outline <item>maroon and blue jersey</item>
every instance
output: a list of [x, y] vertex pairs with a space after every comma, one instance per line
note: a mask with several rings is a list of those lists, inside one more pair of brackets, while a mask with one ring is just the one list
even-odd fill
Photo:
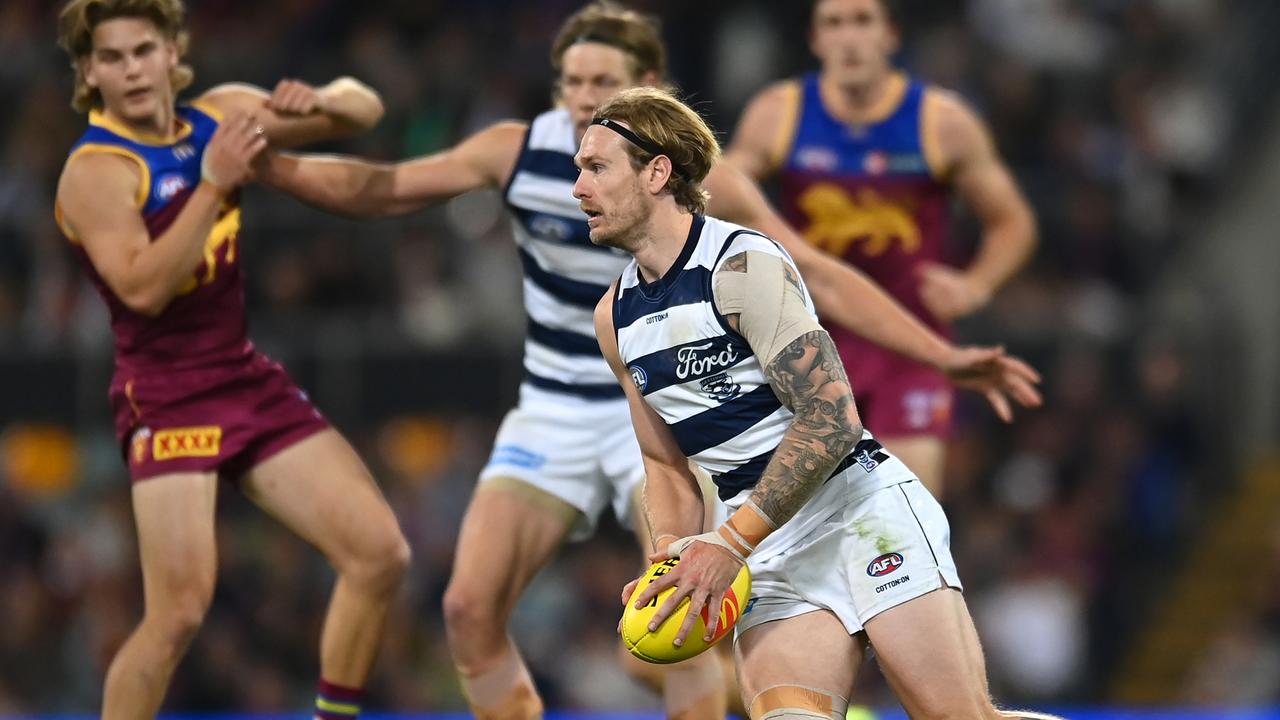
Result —
[[[129, 309], [101, 278], [70, 229], [63, 225], [63, 231], [76, 246], [87, 273], [109, 309], [115, 341], [116, 377], [152, 371], [202, 367], [247, 359], [253, 349], [247, 338], [244, 279], [237, 247], [240, 217], [238, 192], [226, 199], [205, 242], [203, 258], [162, 313], [152, 318]], [[179, 105], [176, 116], [181, 128], [174, 140], [140, 136], [95, 111], [90, 114], [89, 127], [71, 150], [70, 157], [89, 152], [103, 152], [124, 156], [137, 164], [141, 177], [137, 204], [152, 241], [162, 235], [177, 217], [200, 181], [203, 152], [218, 125], [212, 110]]]
[[[927, 129], [926, 84], [896, 74], [890, 85], [890, 107], [875, 121], [855, 126], [833, 118], [824, 105], [817, 73], [801, 77], [793, 87], [794, 115], [776, 152], [781, 212], [809, 243], [863, 270], [902, 305], [941, 335], [949, 335], [948, 328], [928, 311], [920, 298], [918, 269], [924, 262], [941, 262], [948, 234], [950, 193], [939, 172], [936, 148]], [[933, 370], [909, 361], [842, 328], [831, 325], [829, 330], [848, 370], [859, 404], [876, 422], [867, 425], [881, 434], [944, 433], [949, 420], [950, 394], [946, 379]]]
[[[237, 243], [241, 215], [238, 191], [224, 200], [205, 242], [202, 257], [168, 305], [154, 318], [132, 311], [107, 285], [59, 212], [59, 225], [77, 249], [87, 273], [109, 309], [115, 344], [115, 370], [109, 393], [114, 412], [116, 433], [134, 481], [177, 472], [216, 472], [233, 478], [304, 438], [330, 426], [278, 364], [255, 351], [247, 336], [244, 278]], [[88, 129], [71, 150], [71, 157], [93, 151], [121, 156], [137, 164], [141, 180], [135, 201], [152, 242], [172, 225], [200, 181], [202, 156], [217, 127], [219, 114], [211, 107], [180, 106], [175, 111], [180, 130], [173, 139], [139, 135], [96, 112], [90, 114]]]
[[810, 243], [862, 269], [900, 302], [935, 329], [942, 329], [920, 302], [915, 268], [924, 261], [941, 262], [948, 229], [949, 187], [936, 176], [923, 127], [926, 85], [909, 79], [896, 108], [877, 122], [853, 127], [830, 116], [823, 103], [816, 73], [801, 78], [794, 133], [779, 168], [780, 200], [784, 216]]

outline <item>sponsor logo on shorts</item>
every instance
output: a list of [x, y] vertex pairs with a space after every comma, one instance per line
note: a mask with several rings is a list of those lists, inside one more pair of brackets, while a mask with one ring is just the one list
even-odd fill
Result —
[[904, 422], [912, 429], [924, 429], [931, 425], [944, 424], [950, 420], [950, 392], [945, 390], [912, 390], [903, 395]]
[[749, 613], [753, 610], [754, 606], [759, 599], [759, 597], [751, 597], [741, 613], [744, 615]]
[[132, 437], [130, 457], [134, 464], [140, 464], [145, 461], [149, 442], [151, 435], [151, 430], [147, 427], [142, 427], [135, 431]]
[[494, 448], [490, 463], [511, 465], [528, 469], [539, 469], [546, 463], [546, 456], [515, 445], [500, 445]]
[[881, 577], [892, 573], [902, 566], [904, 559], [900, 553], [892, 552], [883, 554], [874, 559], [867, 567], [866, 571], [869, 576], [876, 577]]
[[865, 471], [869, 473], [875, 470], [879, 466], [880, 462], [864, 449], [857, 452], [854, 456], [855, 462], [861, 466]]
[[875, 592], [877, 593], [881, 593], [886, 590], [908, 582], [910, 579], [909, 575], [905, 575], [895, 579], [876, 587]]
[[162, 461], [187, 457], [213, 457], [219, 455], [222, 430], [221, 426], [201, 426], [197, 427], [175, 428], [155, 432], [152, 441], [152, 453], [155, 460]]

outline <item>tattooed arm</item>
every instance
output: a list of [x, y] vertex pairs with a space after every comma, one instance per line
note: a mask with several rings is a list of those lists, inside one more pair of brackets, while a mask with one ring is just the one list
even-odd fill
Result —
[[[804, 289], [794, 268], [779, 257], [759, 252], [743, 252], [723, 261], [715, 280], [717, 306], [755, 352], [777, 397], [795, 416], [750, 497], [749, 504], [774, 528], [790, 519], [852, 449], [863, 434], [845, 369], [831, 339], [806, 310]], [[763, 537], [738, 529], [752, 547]]]
[[707, 606], [710, 614], [706, 638], [711, 635], [724, 593], [754, 547], [801, 508], [863, 435], [848, 380], [833, 343], [808, 310], [801, 281], [790, 265], [775, 255], [750, 250], [725, 259], [713, 281], [716, 307], [747, 341], [760, 362], [776, 395], [795, 415], [749, 499], [716, 531], [679, 539], [665, 547], [665, 557], [681, 557], [679, 566], [649, 586], [635, 599], [638, 608], [670, 586], [678, 588], [654, 616], [654, 628], [687, 596], [691, 607], [677, 636], [679, 645], [692, 625], [691, 617]]
[[789, 344], [764, 370], [778, 398], [796, 415], [753, 491], [750, 499], [774, 525], [781, 525], [791, 518], [829, 476], [838, 463], [848, 455], [863, 434], [847, 376], [832, 340], [825, 330], [818, 329], [806, 333]]

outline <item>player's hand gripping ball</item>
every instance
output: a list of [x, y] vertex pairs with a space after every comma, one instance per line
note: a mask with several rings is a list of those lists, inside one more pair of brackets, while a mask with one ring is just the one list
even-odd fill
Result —
[[684, 598], [674, 612], [652, 633], [647, 629], [650, 621], [669, 596], [679, 589], [674, 586], [663, 591], [639, 610], [634, 607], [636, 598], [650, 584], [676, 567], [679, 557], [658, 562], [652, 565], [635, 587], [625, 607], [620, 626], [621, 634], [628, 650], [636, 657], [651, 663], [664, 664], [676, 663], [693, 657], [709, 649], [730, 632], [737, 621], [750, 596], [751, 583], [750, 574], [745, 564], [740, 570], [722, 599], [718, 622], [710, 642], [704, 641], [710, 608], [704, 607], [681, 646], [676, 646], [673, 642], [688, 612], [689, 598]]

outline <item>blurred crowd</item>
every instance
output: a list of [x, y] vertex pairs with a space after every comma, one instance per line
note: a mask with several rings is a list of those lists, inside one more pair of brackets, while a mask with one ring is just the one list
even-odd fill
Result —
[[[984, 311], [957, 328], [966, 342], [1000, 342], [1044, 371], [1046, 406], [1002, 427], [977, 397], [962, 397], [945, 485], [954, 551], [988, 655], [994, 692], [1007, 701], [1067, 704], [1104, 702], [1151, 607], [1177, 568], [1209, 502], [1238, 468], [1212, 452], [1221, 435], [1213, 385], [1231, 370], [1209, 356], [1215, 307], [1180, 293], [1175, 261], [1248, 153], [1246, 140], [1277, 84], [1247, 61], [1280, 24], [1280, 9], [1268, 2], [1197, 0], [919, 0], [905, 2], [903, 64], [914, 73], [960, 91], [981, 112], [1039, 216], [1041, 245], [1033, 263]], [[530, 118], [550, 103], [549, 43], [560, 20], [579, 6], [570, 0], [352, 3], [341, 0], [189, 0], [196, 88], [233, 78], [269, 87], [282, 76], [317, 82], [352, 73], [383, 93], [388, 116], [370, 135], [324, 149], [392, 159], [438, 150], [498, 118]], [[319, 345], [357, 356], [406, 347], [423, 358], [480, 352], [511, 361], [521, 346], [518, 268], [497, 195], [480, 193], [404, 219], [364, 224], [330, 218], [264, 190], [248, 191], [244, 238], [254, 337], [283, 356]], [[0, 440], [0, 711], [88, 711], [95, 708], [107, 661], [141, 614], [141, 596], [125, 472], [108, 431], [103, 383], [97, 414], [9, 423]], [[0, 349], [18, 371], [37, 354], [100, 364], [111, 352], [104, 311], [52, 223], [53, 184], [83, 121], [69, 109], [70, 71], [53, 42], [56, 4], [39, 0], [8, 0], [0, 5], [0, 93], [12, 100], [0, 118]], [[504, 406], [495, 400], [467, 409], [430, 407], [333, 413], [373, 467], [416, 552], [370, 686], [372, 708], [462, 709], [445, 643], [440, 603], [459, 520]], [[181, 709], [289, 710], [310, 706], [320, 623], [333, 576], [313, 552], [228, 489], [220, 500], [218, 590], [206, 625], [180, 668], [168, 702]], [[514, 629], [549, 705], [556, 708], [655, 708], [656, 699], [627, 680], [615, 663], [617, 593], [640, 561], [625, 530], [606, 525], [598, 541], [574, 546], [539, 578], [519, 609]], [[805, 3], [652, 0], [635, 5], [662, 17], [675, 81], [726, 135], [750, 91], [808, 66]], [[1257, 614], [1230, 628], [1178, 701], [1221, 703], [1280, 701], [1280, 593], [1271, 591]], [[954, 235], [961, 257], [976, 241], [976, 224], [960, 212]], [[884, 684], [868, 671], [863, 700], [890, 702]], [[460, 367], [451, 383], [492, 383], [494, 378]], [[1175, 313], [1161, 297], [1184, 302]]]

